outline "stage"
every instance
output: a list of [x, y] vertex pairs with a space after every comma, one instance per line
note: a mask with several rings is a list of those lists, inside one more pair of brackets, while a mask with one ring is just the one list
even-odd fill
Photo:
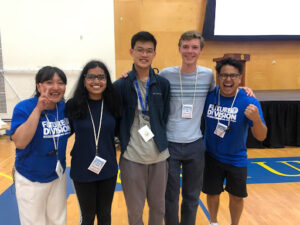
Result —
[[247, 147], [250, 148], [282, 148], [285, 146], [300, 146], [300, 90], [271, 90], [269, 91], [266, 90], [262, 91], [254, 91], [256, 98], [260, 101], [262, 108], [265, 121], [268, 128], [268, 132], [266, 140], [262, 142], [260, 142], [253, 138], [250, 129], [248, 134]]

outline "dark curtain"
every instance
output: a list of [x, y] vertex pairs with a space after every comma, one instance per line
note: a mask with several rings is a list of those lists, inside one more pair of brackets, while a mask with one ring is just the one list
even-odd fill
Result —
[[265, 121], [268, 128], [268, 132], [266, 140], [262, 142], [257, 141], [253, 136], [250, 129], [247, 141], [247, 148], [262, 148], [266, 147], [271, 148], [282, 148], [285, 146], [300, 146], [300, 101], [262, 101], [261, 104]]

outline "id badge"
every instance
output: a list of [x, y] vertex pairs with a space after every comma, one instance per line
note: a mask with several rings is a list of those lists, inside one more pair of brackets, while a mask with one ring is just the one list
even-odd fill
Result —
[[61, 178], [62, 180], [63, 173], [63, 169], [59, 160], [58, 159], [56, 166], [56, 170], [55, 170], [60, 180]]
[[99, 174], [106, 162], [106, 160], [98, 156], [94, 156], [96, 157], [94, 159], [88, 168], [88, 170], [89, 170], [97, 174]]
[[187, 104], [183, 104], [182, 107], [182, 118], [187, 118], [191, 119], [192, 118], [193, 106], [194, 105]]
[[220, 137], [223, 138], [226, 132], [227, 128], [227, 126], [223, 124], [218, 122], [215, 130], [214, 133], [215, 134]]
[[139, 133], [145, 142], [147, 142], [154, 137], [154, 135], [151, 130], [146, 124], [145, 126], [144, 126], [138, 130]]

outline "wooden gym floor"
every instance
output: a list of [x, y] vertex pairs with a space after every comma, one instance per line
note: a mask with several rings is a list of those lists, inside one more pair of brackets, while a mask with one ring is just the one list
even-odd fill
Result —
[[[294, 182], [270, 183], [263, 183], [248, 184], [248, 197], [245, 199], [244, 208], [240, 223], [242, 225], [275, 225], [290, 224], [288, 225], [300, 224], [300, 183], [298, 179]], [[14, 145], [7, 136], [0, 136], [0, 195], [12, 185], [11, 172], [13, 166], [15, 154]], [[269, 158], [294, 157], [300, 157], [300, 148], [290, 147], [279, 149], [248, 149], [248, 154], [249, 158]], [[117, 191], [114, 196], [112, 211], [112, 225], [127, 225], [127, 215], [125, 202], [122, 191]], [[67, 204], [68, 208], [68, 225], [73, 225], [78, 224], [79, 218], [79, 213], [77, 200], [75, 194], [70, 194]], [[220, 225], [226, 225], [230, 224], [230, 217], [228, 207], [228, 196], [225, 191], [221, 196], [220, 206], [218, 219]], [[209, 223], [206, 215], [199, 205], [196, 225], [206, 225]], [[292, 167], [294, 171], [293, 177], [300, 177], [300, 159], [295, 160]], [[68, 144], [67, 155], [67, 166], [70, 166], [70, 158], [69, 153], [75, 139], [71, 137]], [[148, 217], [148, 209], [146, 203], [143, 217], [146, 225]], [[206, 195], [202, 193], [200, 198], [206, 208]], [[7, 220], [4, 224], [0, 217], [0, 224], [11, 225]]]

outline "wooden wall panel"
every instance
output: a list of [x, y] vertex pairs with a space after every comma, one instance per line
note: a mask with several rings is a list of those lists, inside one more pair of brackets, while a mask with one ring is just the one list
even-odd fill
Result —
[[207, 41], [202, 55], [200, 58], [201, 64], [212, 68], [216, 65], [210, 59], [223, 56], [226, 53], [246, 53], [251, 55], [251, 59], [246, 65], [246, 85], [256, 90], [293, 89], [300, 89], [300, 41], [282, 41], [238, 42], [223, 42]]
[[146, 30], [154, 34], [158, 42], [157, 49], [157, 54], [153, 62], [152, 66], [161, 69], [168, 66], [176, 65], [180, 63], [180, 57], [177, 46], [178, 40], [182, 32], [186, 30], [194, 29], [201, 30], [204, 13], [200, 13], [205, 8], [201, 6], [205, 3], [205, 0], [123, 0], [115, 0], [115, 32], [116, 54], [116, 75], [118, 78], [121, 73], [130, 69], [132, 64], [132, 60], [129, 54], [131, 36], [137, 32], [142, 30]]
[[[193, 29], [202, 31], [205, 8], [207, 0], [115, 0], [115, 24], [116, 58], [116, 64], [117, 78], [122, 72], [131, 69], [132, 60], [129, 53], [131, 35], [141, 30], [146, 30], [154, 34], [158, 42], [156, 59], [153, 62], [153, 67], [158, 67], [160, 70], [165, 67], [179, 65], [181, 61], [177, 45], [180, 35], [185, 31]], [[226, 42], [206, 41], [203, 52], [199, 60], [199, 64], [207, 67], [214, 68], [215, 64], [211, 59], [222, 56], [226, 53], [243, 53], [251, 55], [251, 59], [246, 66], [246, 85], [255, 90], [296, 89], [300, 88], [300, 41], [278, 41]]]

